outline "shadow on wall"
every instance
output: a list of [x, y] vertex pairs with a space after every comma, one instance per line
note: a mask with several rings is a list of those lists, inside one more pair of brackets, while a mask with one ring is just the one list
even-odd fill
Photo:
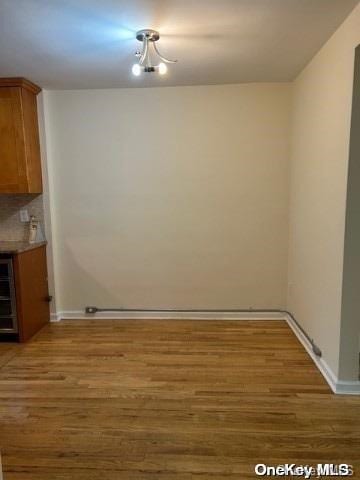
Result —
[[[147, 308], [151, 309], [172, 308], [190, 308], [201, 309], [205, 307], [217, 309], [241, 308], [235, 304], [225, 295], [234, 296], [234, 292], [230, 290], [225, 280], [218, 282], [219, 275], [213, 274], [215, 280], [209, 283], [202, 275], [196, 276], [196, 268], [192, 258], [185, 264], [179, 265], [166, 259], [162, 262], [154, 262], [152, 252], [144, 249], [129, 254], [128, 244], [119, 237], [111, 238], [91, 235], [87, 237], [70, 237], [60, 248], [60, 257], [64, 259], [62, 263], [58, 265], [59, 279], [59, 288], [57, 298], [58, 311], [83, 311], [86, 305], [92, 305], [102, 308]], [[209, 287], [213, 293], [214, 302], [207, 303]], [[137, 261], [136, 265], [132, 255], [135, 254]], [[191, 274], [194, 266], [195, 275]]]
[[[59, 298], [57, 299], [58, 303], [58, 310], [63, 311], [62, 293], [66, 299], [67, 310], [76, 311], [83, 311], [87, 305], [96, 305], [103, 308], [108, 307], [120, 308], [125, 306], [121, 304], [121, 286], [109, 285], [109, 280], [105, 272], [111, 267], [116, 268], [111, 253], [111, 249], [104, 241], [104, 248], [95, 252], [92, 250], [90, 241], [86, 238], [74, 238], [61, 247], [65, 250], [63, 258], [66, 258], [66, 265], [59, 265], [60, 270], [64, 267], [67, 273], [68, 280], [64, 281], [65, 275], [60, 275], [61, 281]], [[80, 305], [77, 298], [85, 299], [86, 305]]]

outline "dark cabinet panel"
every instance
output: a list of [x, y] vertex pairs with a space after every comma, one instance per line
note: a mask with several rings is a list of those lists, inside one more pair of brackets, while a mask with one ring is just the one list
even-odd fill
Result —
[[16, 334], [18, 331], [17, 325], [16, 308], [15, 288], [13, 270], [13, 262], [12, 258], [7, 256], [9, 258], [0, 258], [0, 333], [7, 333]]

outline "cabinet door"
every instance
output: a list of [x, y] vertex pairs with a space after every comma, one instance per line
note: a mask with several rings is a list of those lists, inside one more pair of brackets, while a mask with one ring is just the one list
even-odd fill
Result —
[[15, 255], [13, 260], [16, 298], [16, 303], [19, 333], [19, 339], [22, 343], [30, 338], [48, 322], [50, 318], [48, 292], [47, 268], [46, 259], [46, 247], [44, 246]]
[[21, 92], [23, 123], [25, 143], [26, 171], [27, 169], [27, 188], [29, 193], [42, 193], [42, 183], [41, 162], [39, 138], [39, 133], [36, 95], [22, 87]]
[[24, 134], [22, 114], [21, 91], [20, 87], [1, 87], [0, 90], [0, 193], [27, 193], [28, 187], [25, 154]]

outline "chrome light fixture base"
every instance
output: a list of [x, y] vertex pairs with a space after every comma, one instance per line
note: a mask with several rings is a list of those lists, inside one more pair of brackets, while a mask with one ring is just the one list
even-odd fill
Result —
[[139, 30], [136, 34], [136, 39], [139, 41], [144, 42], [145, 38], [149, 39], [148, 40], [148, 41], [152, 41], [154, 42], [159, 40], [160, 39], [160, 35], [158, 31], [151, 29], [141, 29], [143, 30]]

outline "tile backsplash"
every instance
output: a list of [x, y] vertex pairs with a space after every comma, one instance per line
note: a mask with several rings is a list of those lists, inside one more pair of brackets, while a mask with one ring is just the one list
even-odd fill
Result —
[[25, 241], [28, 239], [29, 231], [29, 227], [28, 223], [21, 223], [19, 213], [20, 209], [28, 209], [29, 215], [33, 215], [41, 222], [41, 227], [44, 233], [44, 218], [43, 199], [42, 195], [16, 194], [0, 194], [0, 241]]

